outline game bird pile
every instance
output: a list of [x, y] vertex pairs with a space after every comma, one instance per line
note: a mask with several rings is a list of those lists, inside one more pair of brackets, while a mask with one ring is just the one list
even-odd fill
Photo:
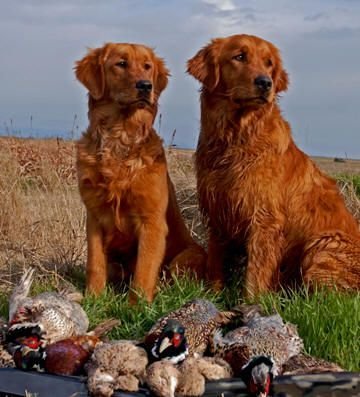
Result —
[[[128, 392], [137, 392], [145, 387], [158, 396], [196, 396], [224, 392], [255, 396], [322, 396], [359, 395], [360, 379], [358, 375], [345, 373], [335, 364], [304, 354], [302, 340], [293, 324], [285, 323], [277, 312], [266, 317], [259, 306], [240, 305], [229, 311], [219, 311], [212, 302], [202, 299], [196, 299], [188, 302], [178, 309], [159, 319], [141, 340], [106, 341], [103, 336], [114, 327], [121, 326], [120, 319], [109, 319], [91, 331], [88, 330], [89, 321], [79, 302], [81, 294], [45, 292], [33, 297], [29, 296], [33, 273], [31, 269], [25, 272], [20, 282], [13, 291], [9, 300], [9, 320], [1, 322], [1, 342], [0, 363], [2, 367], [14, 367], [24, 371], [35, 371], [58, 375], [81, 375], [87, 378], [87, 387], [92, 396], [109, 397], [117, 390]], [[332, 390], [339, 390], [340, 385], [348, 394], [328, 394]], [[224, 326], [231, 330], [225, 333]]]

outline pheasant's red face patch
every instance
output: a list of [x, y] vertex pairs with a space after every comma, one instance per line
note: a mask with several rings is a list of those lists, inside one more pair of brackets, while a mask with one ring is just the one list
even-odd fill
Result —
[[38, 338], [34, 336], [31, 336], [27, 338], [21, 343], [28, 347], [32, 349], [36, 349], [40, 347], [42, 343], [41, 342]]
[[175, 333], [172, 340], [172, 343], [174, 347], [178, 347], [180, 345], [182, 338], [180, 334], [179, 333]]

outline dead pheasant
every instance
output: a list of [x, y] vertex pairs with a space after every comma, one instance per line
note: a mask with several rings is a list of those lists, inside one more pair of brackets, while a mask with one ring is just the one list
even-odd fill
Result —
[[154, 340], [151, 337], [152, 344], [149, 337], [145, 343], [140, 343], [139, 346], [144, 348], [147, 352], [150, 363], [155, 361], [166, 360], [174, 364], [176, 364], [183, 361], [189, 353], [187, 342], [185, 335], [185, 330], [181, 323], [173, 319], [168, 319], [158, 338]]
[[281, 373], [283, 365], [292, 357], [299, 354], [304, 346], [301, 338], [300, 338], [294, 325], [284, 323], [279, 314], [275, 314], [270, 316], [263, 316], [259, 306], [240, 306], [238, 309], [243, 315], [244, 326], [238, 328], [228, 333], [224, 336], [217, 330], [211, 339], [211, 352], [216, 356], [222, 358], [230, 364], [234, 372], [234, 375], [242, 378], [247, 385], [250, 392], [256, 395], [266, 396], [269, 390], [272, 378]]
[[9, 302], [9, 325], [8, 334], [19, 328], [24, 328], [38, 326], [44, 331], [43, 337], [47, 342], [52, 343], [72, 336], [85, 334], [89, 325], [89, 321], [85, 312], [76, 300], [78, 300], [78, 294], [63, 294], [55, 292], [45, 292], [33, 297], [28, 297], [33, 279], [34, 269], [28, 269], [24, 274], [12, 293]]
[[171, 312], [159, 319], [146, 335], [144, 342], [147, 350], [151, 350], [167, 323], [168, 320], [176, 320], [184, 327], [186, 339], [190, 356], [196, 354], [202, 355], [206, 350], [209, 342], [210, 335], [213, 334], [214, 330], [230, 322], [237, 314], [231, 311], [219, 311], [213, 303], [207, 300], [201, 299], [196, 299], [188, 302], [178, 309]]
[[92, 331], [87, 334], [74, 336], [52, 343], [48, 343], [43, 337], [44, 333], [41, 327], [36, 326], [25, 328], [15, 328], [7, 335], [6, 346], [8, 351], [13, 357], [16, 367], [23, 370], [35, 370], [60, 375], [78, 375], [82, 373], [85, 363], [88, 361], [96, 346], [102, 343], [101, 338], [99, 338], [119, 324], [119, 320], [107, 320], [100, 324]]

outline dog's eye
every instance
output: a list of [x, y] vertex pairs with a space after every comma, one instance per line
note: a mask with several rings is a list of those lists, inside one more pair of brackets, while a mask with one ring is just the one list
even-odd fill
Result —
[[269, 67], [273, 66], [273, 61], [271, 59], [267, 59], [266, 62], [266, 66]]
[[246, 54], [245, 52], [241, 52], [241, 53], [233, 57], [233, 59], [239, 61], [239, 62], [243, 62], [246, 61], [247, 57], [246, 58]]
[[128, 64], [127, 65], [127, 61], [123, 60], [121, 61], [117, 63], [116, 62], [116, 66], [120, 67], [121, 68], [126, 68]]
[[144, 69], [146, 70], [150, 70], [152, 66], [150, 65], [152, 64], [146, 63], [145, 62]]

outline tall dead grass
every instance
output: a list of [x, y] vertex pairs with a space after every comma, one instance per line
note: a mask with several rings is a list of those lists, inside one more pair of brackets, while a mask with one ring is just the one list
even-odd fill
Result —
[[10, 287], [22, 272], [24, 267], [30, 265], [42, 269], [38, 273], [43, 274], [46, 279], [51, 276], [56, 285], [61, 281], [61, 277], [70, 267], [82, 265], [84, 261], [85, 251], [85, 212], [79, 197], [74, 170], [73, 154], [71, 150], [67, 155], [69, 146], [52, 151], [54, 142], [40, 141], [37, 146], [36, 141], [28, 140], [0, 139], [0, 265], [1, 273], [0, 277], [2, 289]]
[[175, 186], [177, 198], [183, 217], [194, 239], [195, 239], [203, 245], [206, 246], [206, 230], [203, 224], [201, 215], [198, 208], [196, 188], [196, 182], [193, 165], [193, 158], [191, 152], [180, 152], [175, 149], [168, 149], [167, 154], [167, 158], [170, 176]]
[[337, 183], [339, 187], [340, 191], [344, 197], [347, 208], [351, 211], [360, 224], [360, 175], [343, 175], [337, 177]]

